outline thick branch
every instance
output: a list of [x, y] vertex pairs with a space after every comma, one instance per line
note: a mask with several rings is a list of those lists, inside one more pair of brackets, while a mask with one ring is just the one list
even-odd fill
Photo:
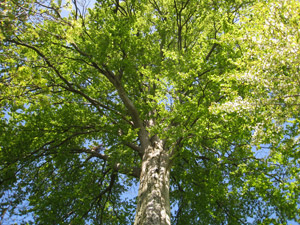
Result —
[[142, 157], [143, 153], [143, 149], [139, 146], [135, 145], [131, 143], [124, 143], [125, 145], [129, 147], [135, 151]]
[[[54, 71], [58, 76], [67, 86], [61, 86], [67, 90], [80, 95], [86, 99], [89, 102], [97, 109], [99, 113], [103, 114], [103, 112], [99, 107], [106, 109], [114, 113], [122, 118], [123, 120], [132, 125], [133, 124], [129, 121], [119, 112], [106, 105], [103, 104], [97, 100], [89, 96], [82, 91], [83, 90], [75, 89], [74, 87], [67, 79], [63, 77], [59, 70], [55, 67], [45, 55], [35, 47], [22, 42], [21, 42], [14, 40], [7, 40], [18, 45], [20, 45], [31, 49], [35, 51], [38, 55], [42, 57], [48, 66], [54, 70]], [[99, 68], [96, 68], [101, 70], [101, 73], [105, 73], [105, 71]], [[82, 52], [79, 52], [85, 56], [88, 56]], [[80, 50], [76, 48], [76, 50], [80, 51]]]
[[[131, 100], [130, 100], [125, 91], [119, 80], [112, 71], [109, 70], [106, 65], [101, 65], [105, 68], [103, 70], [97, 63], [93, 62], [91, 62], [93, 67], [95, 68], [109, 80], [114, 86], [117, 89], [119, 96], [127, 109], [128, 110], [136, 128], [140, 128], [141, 130], [145, 130], [142, 120], [140, 118], [138, 110], [136, 108]], [[79, 49], [77, 45], [73, 43], [72, 46], [83, 56], [90, 58], [90, 56], [84, 52]]]
[[116, 84], [116, 88], [120, 97], [130, 114], [134, 122], [135, 127], [137, 128], [141, 128], [143, 127], [143, 123], [141, 119], [140, 118], [138, 110], [136, 108], [133, 103], [129, 98], [126, 93], [124, 89], [118, 81]]

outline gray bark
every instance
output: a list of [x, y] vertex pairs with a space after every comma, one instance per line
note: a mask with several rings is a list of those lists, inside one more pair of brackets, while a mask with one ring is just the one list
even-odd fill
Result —
[[163, 145], [163, 141], [156, 138], [156, 140], [149, 144], [145, 151], [143, 158], [140, 179], [140, 183], [138, 195], [138, 200], [135, 221], [134, 225], [170, 225], [170, 212], [169, 189], [170, 166], [170, 162], [168, 153], [164, 150]]

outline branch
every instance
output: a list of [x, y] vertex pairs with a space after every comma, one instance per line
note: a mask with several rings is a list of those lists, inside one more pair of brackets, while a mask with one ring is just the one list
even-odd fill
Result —
[[158, 13], [162, 16], [165, 21], [166, 19], [165, 14], [161, 11], [156, 1], [157, 0], [153, 0], [153, 3], [151, 0], [149, 1], [150, 3], [154, 8], [155, 9], [156, 9]]
[[218, 45], [219, 44], [214, 43], [211, 49], [205, 59], [206, 59], [206, 61], [209, 59], [214, 50]]
[[139, 167], [123, 168], [121, 167], [120, 163], [116, 163], [113, 168], [114, 170], [115, 171], [123, 174], [126, 175], [132, 176], [138, 179], [140, 178], [141, 168]]
[[143, 149], [139, 146], [136, 145], [132, 143], [124, 143], [125, 145], [129, 147], [135, 151], [142, 157], [143, 155]]
[[[103, 75], [113, 84], [117, 91], [122, 101], [127, 109], [129, 113], [132, 118], [134, 126], [140, 129], [139, 133], [139, 137], [141, 142], [142, 148], [149, 144], [149, 140], [148, 133], [144, 126], [137, 109], [133, 103], [129, 98], [121, 83], [111, 70], [109, 70], [106, 65], [102, 65], [104, 69], [100, 68], [97, 63], [92, 61], [92, 66], [95, 68]], [[87, 95], [83, 92], [81, 90], [75, 89], [73, 85], [61, 74], [57, 67], [53, 65], [47, 57], [38, 49], [34, 46], [22, 42], [17, 40], [13, 40], [9, 39], [8, 41], [15, 44], [23, 46], [29, 48], [33, 50], [45, 61], [48, 66], [53, 69], [55, 73], [63, 82], [66, 86], [62, 86], [67, 90], [79, 94], [92, 104], [99, 112], [100, 114], [104, 114], [100, 107], [111, 111], [115, 113], [127, 122], [132, 125], [130, 121], [126, 120], [124, 116], [116, 111], [101, 103]], [[80, 50], [76, 44], [72, 42], [71, 46], [72, 45], [78, 53], [90, 59], [91, 59], [91, 56]]]
[[119, 0], [115, 0], [116, 9], [115, 7], [114, 12], [117, 13], [119, 11], [123, 16], [127, 16], [128, 15], [126, 10], [120, 5]]
[[[38, 55], [42, 57], [48, 66], [54, 70], [54, 71], [58, 76], [67, 86], [60, 86], [67, 90], [80, 95], [86, 99], [89, 102], [97, 109], [99, 113], [103, 115], [104, 114], [102, 110], [99, 107], [106, 109], [114, 113], [120, 117], [129, 124], [132, 125], [131, 121], [128, 121], [119, 111], [115, 110], [108, 106], [103, 104], [97, 100], [91, 97], [86, 94], [81, 90], [75, 89], [73, 85], [65, 78], [64, 78], [60, 72], [49, 60], [44, 54], [35, 47], [22, 42], [21, 42], [14, 40], [8, 40], [8, 41], [31, 49], [35, 51]], [[78, 52], [83, 55], [87, 57], [89, 57], [88, 55], [82, 52], [77, 48], [76, 49], [76, 45], [73, 45]], [[97, 68], [98, 70], [100, 69], [100, 70], [102, 74], [106, 74], [104, 70], [101, 69], [102, 68]]]
[[[90, 149], [84, 148], [72, 149], [68, 152], [75, 153], [86, 153], [91, 155], [85, 160], [87, 161], [93, 157], [95, 157], [101, 159], [105, 161], [109, 161], [110, 159], [111, 158], [107, 155], [103, 154], [98, 151], [99, 147], [94, 147], [96, 148]], [[141, 169], [138, 167], [132, 167], [128, 168], [126, 167], [122, 167], [120, 163], [115, 163], [112, 167], [113, 170], [122, 174], [135, 177], [135, 178], [139, 178], [140, 177]]]
[[[106, 65], [102, 65], [104, 69], [103, 69], [96, 63], [92, 61], [91, 63], [94, 68], [95, 68], [109, 80], [114, 86], [116, 88], [120, 98], [129, 112], [136, 128], [140, 128], [141, 130], [145, 130], [142, 120], [140, 118], [138, 110], [136, 108], [133, 103], [129, 98], [126, 93], [126, 92], [118, 79], [112, 71], [110, 71]], [[79, 49], [79, 47], [74, 43], [70, 44], [76, 49], [76, 51], [82, 55], [91, 59], [91, 56], [88, 54]]]
[[90, 154], [90, 157], [86, 160], [88, 160], [92, 157], [96, 157], [101, 159], [105, 161], [107, 161], [109, 157], [107, 155], [100, 153], [97, 151], [93, 149], [81, 148], [77, 149], [71, 149], [70, 152], [73, 153], [86, 153]]
[[[129, 112], [136, 128], [140, 128], [141, 130], [145, 130], [141, 119], [138, 111], [131, 100], [129, 98], [126, 93], [126, 92], [120, 82], [112, 71], [110, 71], [106, 65], [101, 65], [105, 68], [104, 69], [100, 68], [98, 64], [94, 62], [91, 62], [93, 67], [95, 68], [109, 80], [114, 86], [116, 88], [120, 98]], [[80, 50], [76, 44], [72, 43], [71, 45], [83, 56], [88, 57], [90, 60], [91, 56]]]
[[86, 217], [90, 211], [91, 211], [93, 207], [99, 200], [101, 201], [103, 195], [105, 195], [107, 193], [111, 193], [111, 191], [115, 182], [117, 177], [117, 174], [114, 170], [111, 174], [111, 178], [110, 181], [109, 186], [108, 186], [98, 194], [96, 198], [94, 198], [90, 205], [90, 208], [80, 217], [82, 218]]
[[77, 5], [77, 0], [72, 0], [73, 3], [75, 7], [75, 18], [77, 21], [78, 17], [78, 12], [80, 11]]
[[51, 7], [53, 6], [48, 6], [43, 4], [39, 1], [36, 1], [35, 3], [47, 9], [53, 10], [58, 18], [61, 19], [62, 19], [62, 18], [57, 8]]
[[0, 224], [1, 225], [4, 220], [4, 217], [6, 213], [9, 208], [3, 208], [1, 217]]

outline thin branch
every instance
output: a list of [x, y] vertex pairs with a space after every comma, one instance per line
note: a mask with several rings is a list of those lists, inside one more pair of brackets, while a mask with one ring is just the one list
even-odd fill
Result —
[[214, 50], [218, 45], [219, 44], [214, 43], [211, 49], [205, 58], [206, 60], [207, 61], [210, 57], [212, 54]]
[[[122, 174], [132, 176], [139, 179], [141, 171], [140, 167], [124, 167], [119, 163], [115, 163], [112, 167], [113, 170]], [[110, 159], [111, 158], [107, 155], [103, 154], [98, 151], [94, 149], [82, 148], [76, 148], [78, 149], [73, 149], [69, 150], [69, 152], [74, 153], [86, 153], [90, 155], [87, 159], [86, 161], [88, 161], [90, 158], [95, 157], [101, 159], [105, 161], [109, 161]]]
[[116, 8], [114, 10], [115, 14], [116, 13], [119, 11], [123, 16], [127, 16], [128, 15], [126, 10], [119, 4], [119, 0], [115, 0]]
[[87, 153], [91, 155], [91, 157], [96, 157], [100, 159], [105, 160], [105, 161], [108, 160], [109, 157], [107, 155], [100, 153], [97, 151], [91, 149], [83, 148], [80, 148], [76, 149], [72, 149], [68, 152], [75, 153]]
[[[125, 121], [129, 124], [132, 125], [131, 121], [129, 121], [119, 112], [91, 97], [86, 94], [81, 90], [75, 89], [73, 85], [65, 78], [64, 78], [60, 72], [50, 61], [44, 54], [35, 47], [22, 42], [21, 42], [14, 40], [8, 40], [8, 41], [31, 49], [35, 51], [38, 55], [42, 57], [48, 66], [53, 69], [58, 76], [67, 86], [60, 86], [67, 90], [80, 95], [86, 99], [88, 101], [97, 109], [100, 114], [104, 114], [102, 110], [99, 107], [106, 109], [114, 113], [119, 116]], [[71, 45], [81, 54], [87, 57], [89, 57], [89, 55], [88, 55], [83, 52], [79, 50], [75, 44]], [[103, 74], [106, 75], [108, 74], [103, 70], [97, 66], [96, 68]], [[93, 64], [95, 67], [94, 63]]]

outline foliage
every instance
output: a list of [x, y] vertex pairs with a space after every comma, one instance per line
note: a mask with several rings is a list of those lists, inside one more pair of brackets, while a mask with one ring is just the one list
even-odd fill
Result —
[[255, 224], [283, 224], [290, 220], [300, 222], [299, 211], [300, 177], [299, 118], [299, 39], [300, 3], [295, 0], [248, 0], [217, 1], [213, 0], [138, 0], [98, 0], [92, 8], [76, 1], [27, 1], [12, 0], [1, 3], [0, 96], [1, 115], [0, 126], [0, 158], [1, 208], [8, 208], [12, 215], [18, 204], [28, 201], [30, 207], [21, 213], [33, 212], [35, 224], [131, 224], [134, 215], [135, 199], [128, 201], [123, 194], [137, 183], [141, 159], [141, 127], [145, 127], [150, 137], [158, 136], [165, 141], [164, 149], [172, 153], [171, 186], [170, 193], [174, 224], [247, 224], [250, 220]]

